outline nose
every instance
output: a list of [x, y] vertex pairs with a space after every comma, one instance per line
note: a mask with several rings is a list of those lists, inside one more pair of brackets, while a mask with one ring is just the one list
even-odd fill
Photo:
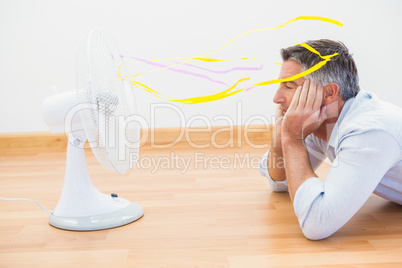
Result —
[[273, 102], [277, 104], [286, 103], [286, 99], [281, 89], [282, 88], [278, 88], [274, 96], [273, 101]]

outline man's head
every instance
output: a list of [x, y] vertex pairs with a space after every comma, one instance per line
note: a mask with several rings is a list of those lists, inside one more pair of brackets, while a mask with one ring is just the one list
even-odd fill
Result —
[[[340, 95], [341, 100], [345, 101], [357, 95], [360, 89], [358, 82], [358, 72], [354, 61], [346, 46], [342, 43], [326, 39], [316, 40], [304, 42], [313, 48], [323, 56], [339, 53], [318, 70], [302, 78], [297, 79], [291, 82], [281, 83], [274, 98], [274, 102], [280, 104], [284, 110], [288, 107], [293, 96], [295, 89], [299, 86], [303, 84], [305, 79], [309, 79], [318, 84], [325, 87], [330, 90], [335, 89], [335, 93]], [[296, 74], [307, 70], [323, 60], [320, 56], [299, 45], [297, 45], [280, 50], [283, 61], [280, 78], [286, 78]]]

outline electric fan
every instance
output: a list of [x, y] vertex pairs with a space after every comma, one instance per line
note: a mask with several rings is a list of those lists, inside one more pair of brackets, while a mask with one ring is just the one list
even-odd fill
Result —
[[50, 217], [49, 222], [52, 226], [62, 229], [78, 231], [86, 231], [106, 229], [128, 224], [142, 217], [144, 212], [141, 206], [112, 194], [108, 195], [100, 192], [92, 184], [87, 167], [84, 148], [84, 143], [88, 142], [96, 158], [102, 166], [109, 170], [124, 173], [134, 165], [138, 156], [140, 141], [140, 128], [133, 118], [135, 114], [135, 105], [133, 93], [130, 84], [119, 79], [118, 75], [119, 67], [124, 65], [117, 46], [109, 34], [93, 29], [78, 47], [76, 58], [76, 91], [60, 93], [46, 99], [43, 103], [43, 111], [46, 122], [53, 133], [69, 133], [65, 177], [62, 193], [57, 205]]

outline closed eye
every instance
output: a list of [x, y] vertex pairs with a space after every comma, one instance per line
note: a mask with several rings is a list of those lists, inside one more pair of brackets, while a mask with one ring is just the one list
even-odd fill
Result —
[[288, 82], [284, 82], [285, 86], [285, 88], [290, 89], [296, 88], [297, 86], [297, 84], [293, 81], [286, 81]]

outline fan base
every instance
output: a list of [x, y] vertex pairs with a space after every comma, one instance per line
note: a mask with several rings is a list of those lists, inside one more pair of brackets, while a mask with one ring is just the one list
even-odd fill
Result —
[[82, 217], [64, 217], [56, 216], [52, 214], [49, 220], [49, 224], [57, 228], [74, 231], [91, 231], [107, 229], [113, 228], [128, 224], [137, 220], [142, 217], [144, 213], [143, 208], [139, 205], [135, 203], [130, 202], [128, 206], [116, 211], [104, 214], [92, 216]]

